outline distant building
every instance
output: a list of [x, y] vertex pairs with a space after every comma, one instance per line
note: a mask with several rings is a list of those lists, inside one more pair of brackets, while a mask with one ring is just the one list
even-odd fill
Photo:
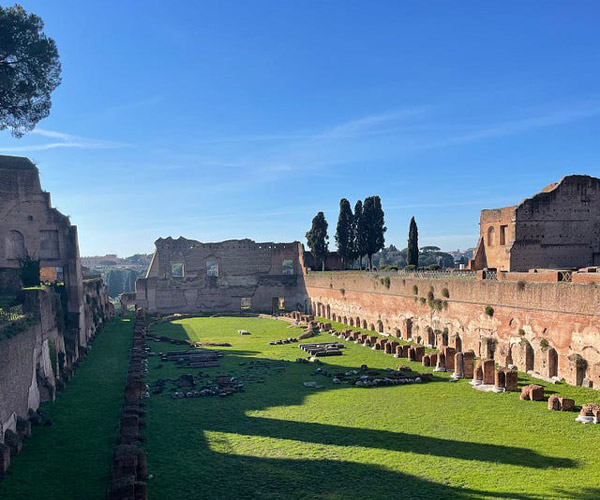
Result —
[[546, 187], [539, 193], [514, 206], [482, 210], [480, 220], [480, 235], [477, 247], [469, 264], [471, 269], [480, 270], [484, 268], [516, 272], [542, 268], [559, 269], [569, 269], [600, 265], [600, 179], [584, 175], [570, 175]]

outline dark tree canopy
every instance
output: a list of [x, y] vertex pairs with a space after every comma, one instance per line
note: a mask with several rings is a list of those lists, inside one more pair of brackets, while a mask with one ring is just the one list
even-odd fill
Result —
[[306, 234], [307, 243], [313, 254], [316, 260], [320, 261], [321, 263], [322, 270], [324, 270], [328, 249], [328, 242], [329, 238], [327, 233], [328, 225], [323, 212], [321, 211], [312, 219], [312, 227]]
[[384, 248], [385, 240], [384, 234], [387, 229], [384, 224], [384, 213], [381, 204], [380, 196], [372, 196], [366, 198], [363, 205], [363, 215], [365, 238], [365, 248], [369, 261], [369, 268], [372, 269], [372, 256]]
[[352, 210], [348, 200], [344, 198], [340, 200], [340, 209], [335, 238], [339, 254], [344, 267], [352, 260], [353, 246], [353, 230], [352, 232], [353, 216]]
[[353, 245], [352, 256], [353, 260], [359, 258], [359, 266], [362, 270], [362, 258], [366, 253], [366, 247], [365, 230], [363, 214], [363, 204], [361, 200], [358, 200], [355, 205], [352, 230]]
[[61, 67], [55, 42], [43, 33], [44, 22], [34, 14], [28, 14], [19, 4], [12, 7], [0, 8], [0, 130], [10, 129], [14, 136], [20, 137], [27, 131], [32, 130], [39, 121], [49, 115], [51, 104], [51, 94], [61, 82]]
[[407, 254], [407, 265], [418, 267], [419, 261], [418, 234], [418, 230], [416, 222], [413, 216], [410, 221]]

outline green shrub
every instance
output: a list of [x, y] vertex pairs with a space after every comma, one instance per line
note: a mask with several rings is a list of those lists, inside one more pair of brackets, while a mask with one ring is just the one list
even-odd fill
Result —
[[32, 258], [29, 254], [26, 257], [19, 259], [20, 269], [20, 275], [22, 282], [23, 288], [40, 287], [40, 263], [39, 259]]
[[420, 300], [420, 303], [421, 305], [425, 305], [427, 301], [426, 300], [424, 297], [422, 297], [418, 300]]
[[413, 285], [412, 291], [413, 289], [413, 294], [416, 295], [418, 294], [418, 289], [417, 285]]
[[412, 264], [410, 265], [405, 266], [404, 270], [407, 271], [413, 271], [418, 267]]
[[550, 345], [548, 341], [549, 340], [543, 339], [540, 342], [540, 346], [542, 350], [547, 350], [550, 346]]
[[441, 293], [443, 297], [448, 298], [449, 298], [449, 292], [448, 288], [444, 287]]
[[522, 335], [526, 335], [525, 334], [524, 328], [523, 330], [522, 328], [518, 330], [519, 335], [524, 336]]
[[494, 315], [494, 311], [493, 307], [489, 306], [485, 306], [485, 314], [491, 317]]

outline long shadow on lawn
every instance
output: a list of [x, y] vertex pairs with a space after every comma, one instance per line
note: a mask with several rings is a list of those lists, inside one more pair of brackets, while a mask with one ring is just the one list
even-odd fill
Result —
[[[194, 478], [187, 484], [179, 484], [178, 489], [181, 498], [266, 498], [328, 499], [389, 498], [469, 500], [485, 498], [500, 498], [518, 500], [539, 500], [548, 496], [534, 494], [489, 492], [477, 489], [448, 486], [379, 466], [339, 460], [263, 458], [211, 450], [204, 432], [216, 432], [299, 441], [316, 445], [353, 446], [511, 465], [536, 469], [576, 467], [577, 463], [571, 459], [545, 456], [531, 449], [445, 439], [406, 433], [247, 416], [246, 412], [277, 406], [301, 405], [307, 394], [304, 390], [282, 391], [266, 384], [259, 397], [250, 398], [248, 394], [235, 395], [215, 407], [209, 400], [173, 400], [168, 406], [187, 403], [183, 412], [163, 423], [161, 432], [170, 435], [168, 442], [156, 447], [169, 454], [169, 461], [156, 469], [160, 482], [181, 482], [180, 474], [192, 460], [197, 466]], [[317, 367], [285, 361], [276, 361], [287, 369], [284, 377], [290, 377], [290, 386], [295, 386]], [[244, 351], [225, 350], [226, 366], [237, 367], [248, 360]], [[600, 489], [584, 491], [577, 490], [576, 497], [582, 500], [600, 499]], [[326, 367], [329, 372], [348, 371], [349, 367], [332, 365], [328, 361]], [[574, 493], [555, 491], [554, 498], [573, 498]], [[341, 390], [350, 386], [338, 385], [321, 390]], [[216, 435], [211, 444], [220, 450], [219, 439]], [[198, 485], [208, 488], [200, 495]], [[152, 469], [154, 460], [150, 453], [149, 460]], [[227, 436], [221, 445], [228, 447]], [[185, 432], [193, 427], [195, 432]], [[160, 405], [165, 409], [166, 400]]]

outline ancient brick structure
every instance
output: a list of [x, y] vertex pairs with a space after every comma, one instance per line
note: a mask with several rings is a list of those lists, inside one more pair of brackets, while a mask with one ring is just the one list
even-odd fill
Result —
[[[113, 313], [102, 279], [82, 280], [76, 227], [70, 224], [69, 219], [51, 206], [49, 193], [42, 191], [37, 168], [27, 158], [0, 156], [0, 294], [11, 298], [20, 312], [15, 319], [0, 321], [0, 430], [0, 444], [7, 439], [11, 442], [11, 453], [19, 452], [21, 439], [30, 432], [28, 418], [36, 419], [39, 402], [53, 400], [60, 389], [71, 377], [80, 357], [87, 354], [89, 342]], [[21, 259], [27, 256], [40, 261], [40, 279], [53, 283], [46, 287], [23, 289], [20, 273]], [[6, 464], [5, 447], [0, 445], [0, 473]]]
[[157, 239], [152, 261], [145, 278], [136, 280], [136, 304], [151, 313], [181, 313], [238, 312], [245, 309], [266, 312], [275, 312], [285, 309], [304, 309], [306, 296], [303, 286], [303, 252], [301, 243], [257, 243], [248, 239], [227, 241], [216, 243], [203, 243], [182, 238]]
[[[435, 348], [446, 330], [452, 348], [462, 352], [473, 350], [478, 357], [493, 358], [500, 366], [515, 365], [522, 371], [532, 371], [545, 378], [563, 377], [569, 384], [580, 385], [585, 382], [600, 389], [600, 327], [599, 318], [600, 290], [599, 285], [562, 282], [526, 282], [468, 279], [458, 277], [420, 278], [393, 276], [384, 285], [378, 276], [351, 272], [311, 273], [303, 277], [312, 312], [318, 316], [332, 318], [334, 314], [351, 326], [356, 325], [363, 327], [372, 325], [373, 329], [422, 344], [432, 344]], [[435, 299], [427, 301], [429, 291]]]
[[571, 175], [563, 178], [557, 183], [551, 184], [532, 197], [524, 200], [518, 205], [497, 209], [482, 210], [480, 224], [480, 238], [470, 265], [471, 269], [481, 269], [488, 268], [500, 271], [525, 271], [538, 268], [569, 269], [600, 265], [600, 179], [582, 175]]

